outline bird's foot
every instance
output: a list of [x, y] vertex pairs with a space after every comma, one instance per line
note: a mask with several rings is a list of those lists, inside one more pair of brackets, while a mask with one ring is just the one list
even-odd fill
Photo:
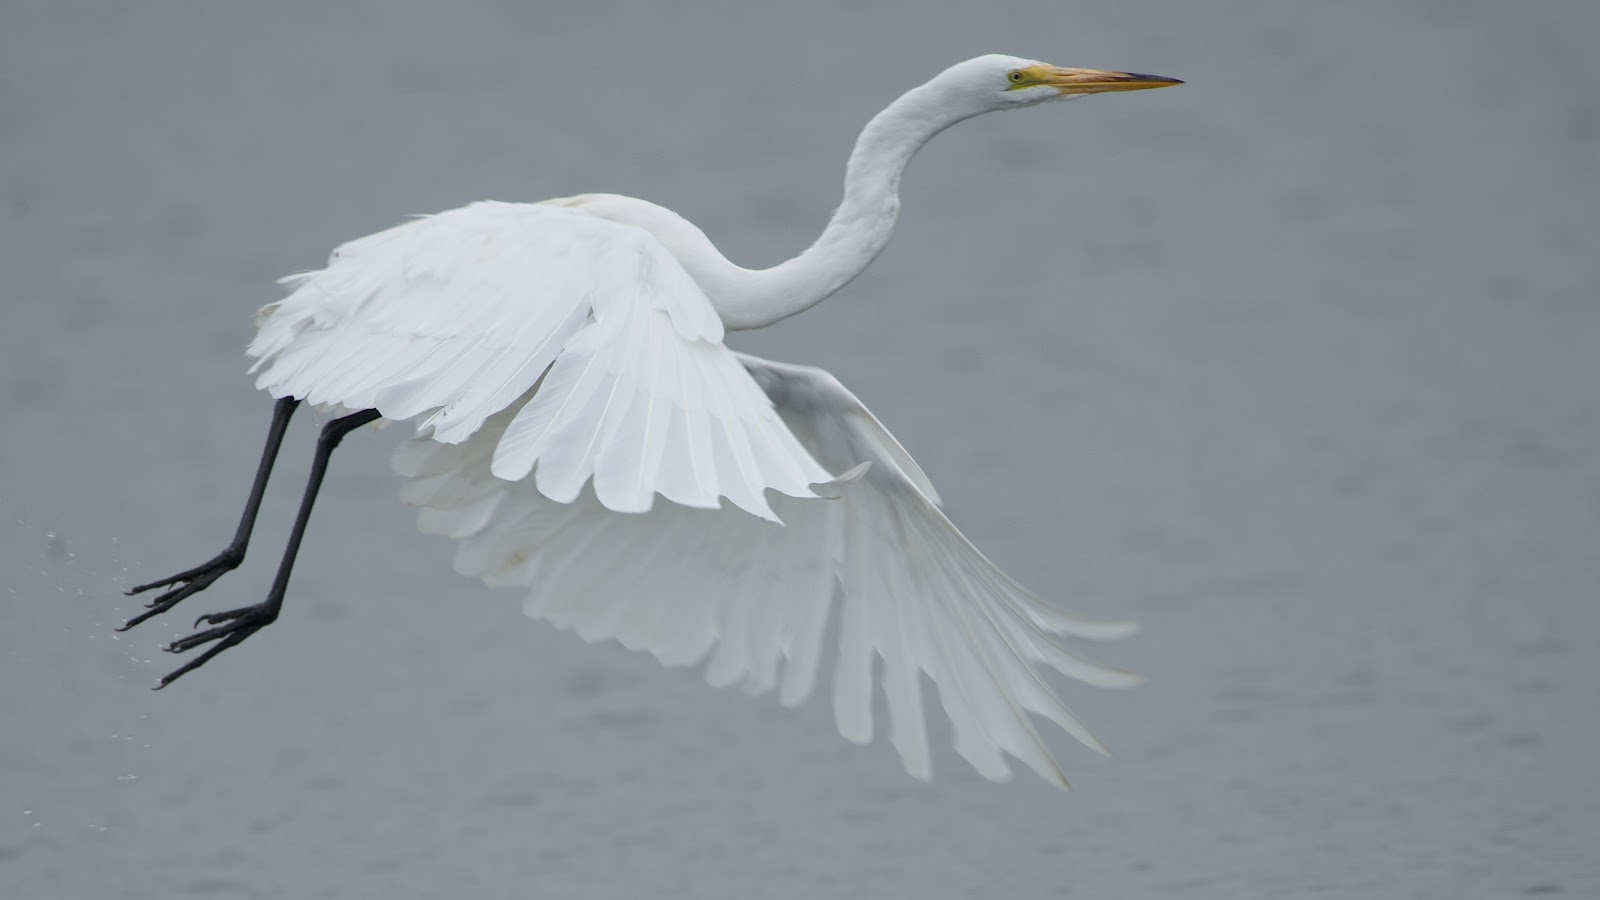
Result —
[[183, 653], [209, 643], [216, 643], [199, 656], [160, 679], [156, 689], [164, 688], [185, 674], [203, 665], [223, 651], [242, 642], [257, 631], [276, 620], [280, 605], [269, 600], [263, 603], [199, 617], [194, 624], [197, 629], [202, 624], [213, 626], [175, 640], [162, 648], [171, 653]]
[[154, 616], [167, 612], [183, 600], [205, 589], [221, 576], [239, 566], [244, 556], [242, 548], [229, 547], [212, 559], [200, 565], [164, 579], [140, 585], [125, 592], [128, 597], [158, 588], [172, 587], [146, 604], [146, 611], [127, 620], [117, 631], [126, 631]]

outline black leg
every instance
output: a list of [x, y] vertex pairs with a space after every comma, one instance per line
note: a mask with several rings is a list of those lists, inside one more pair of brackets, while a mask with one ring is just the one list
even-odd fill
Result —
[[222, 651], [241, 642], [279, 616], [291, 572], [317, 495], [326, 472], [331, 453], [349, 432], [380, 417], [376, 410], [366, 410], [328, 422], [321, 432], [300, 507], [276, 576], [266, 599], [257, 604], [199, 617], [195, 623], [213, 626], [174, 641], [165, 648], [168, 652], [181, 653], [214, 641], [216, 645], [161, 679], [156, 688], [164, 687], [188, 672], [203, 665]]
[[243, 560], [269, 478], [290, 419], [300, 401], [292, 397], [283, 397], [276, 402], [268, 435], [250, 493], [233, 540], [223, 551], [211, 560], [167, 578], [137, 586], [125, 593], [131, 596], [156, 588], [176, 586], [147, 603], [147, 611], [128, 619], [117, 631], [125, 631], [152, 617], [166, 612], [188, 597], [205, 589], [225, 573], [239, 566]]

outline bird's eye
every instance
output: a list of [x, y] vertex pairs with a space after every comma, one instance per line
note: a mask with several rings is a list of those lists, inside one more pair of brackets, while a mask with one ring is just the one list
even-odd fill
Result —
[[1009, 80], [1013, 83], [1021, 83], [1024, 77], [1022, 71], [1012, 71], [1009, 75]]

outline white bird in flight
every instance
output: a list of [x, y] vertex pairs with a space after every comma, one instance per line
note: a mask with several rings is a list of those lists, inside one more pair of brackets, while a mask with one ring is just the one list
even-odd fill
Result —
[[1079, 658], [1060, 646], [1059, 636], [1108, 639], [1132, 633], [1134, 624], [1076, 619], [1042, 602], [989, 562], [940, 511], [938, 494], [917, 463], [862, 403], [827, 372], [733, 352], [723, 342], [726, 331], [764, 327], [812, 307], [850, 282], [883, 250], [897, 218], [899, 178], [915, 152], [939, 131], [975, 115], [1093, 94], [1158, 88], [1182, 83], [1167, 77], [1054, 66], [1001, 54], [961, 62], [903, 95], [868, 122], [849, 159], [842, 202], [817, 241], [800, 256], [763, 271], [735, 266], [691, 223], [664, 207], [619, 195], [589, 194], [535, 203], [482, 202], [417, 219], [340, 246], [324, 269], [284, 279], [293, 291], [263, 309], [249, 350], [258, 387], [278, 398], [262, 458], [235, 539], [217, 558], [128, 593], [168, 587], [123, 629], [169, 610], [241, 563], [270, 471], [291, 415], [302, 401], [340, 414], [324, 426], [284, 556], [264, 602], [197, 619], [208, 627], [165, 646], [174, 653], [214, 645], [161, 680], [162, 687], [275, 621], [329, 456], [346, 433], [376, 419], [416, 421], [418, 431], [393, 457], [404, 502], [419, 507], [419, 528], [460, 541], [454, 568], [489, 583], [527, 588], [526, 612], [594, 641], [610, 638], [676, 667], [706, 660], [706, 680], [799, 704], [815, 685], [831, 608], [839, 601], [833, 700], [837, 728], [851, 742], [872, 740], [876, 659], [881, 658], [890, 740], [910, 775], [932, 777], [920, 679], [933, 681], [959, 753], [989, 780], [1009, 779], [1008, 753], [1054, 784], [1067, 782], [1028, 714], [1043, 716], [1100, 753], [1106, 748], [1055, 695], [1039, 664], [1099, 688], [1133, 685], [1139, 676]]

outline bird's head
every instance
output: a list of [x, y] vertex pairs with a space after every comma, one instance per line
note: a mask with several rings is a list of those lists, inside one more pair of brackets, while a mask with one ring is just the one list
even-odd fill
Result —
[[961, 62], [944, 71], [930, 83], [972, 105], [974, 113], [1025, 107], [1049, 101], [1072, 99], [1098, 93], [1133, 91], [1165, 87], [1184, 83], [1178, 79], [1137, 73], [1059, 67], [1028, 59], [998, 54], [991, 54]]

